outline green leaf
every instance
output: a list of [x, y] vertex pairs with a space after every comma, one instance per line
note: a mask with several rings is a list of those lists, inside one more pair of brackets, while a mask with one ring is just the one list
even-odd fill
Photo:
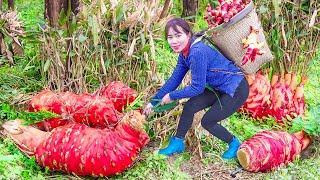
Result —
[[309, 33], [301, 33], [296, 36], [298, 37], [309, 36], [311, 34]]
[[144, 33], [141, 33], [140, 36], [142, 45], [143, 47], [146, 43], [146, 39]]
[[88, 38], [82, 34], [80, 34], [78, 38], [79, 38], [79, 42], [82, 43]]
[[288, 40], [292, 39], [292, 30], [288, 30], [287, 34], [286, 32], [286, 37]]
[[51, 60], [49, 59], [47, 59], [44, 65], [44, 72], [46, 72], [48, 70], [51, 63]]
[[0, 162], [3, 161], [13, 161], [17, 159], [15, 155], [1, 155], [0, 158]]
[[57, 30], [57, 32], [61, 37], [64, 33], [64, 31], [62, 30]]
[[75, 30], [77, 25], [76, 18], [74, 15], [70, 24], [69, 33], [71, 35], [72, 35], [74, 31]]
[[67, 17], [65, 13], [64, 9], [61, 9], [59, 17], [60, 17], [60, 18], [58, 22], [59, 26], [63, 26], [66, 22], [67, 21]]
[[151, 46], [152, 45], [148, 44], [146, 45], [141, 49], [141, 53], [142, 53], [146, 52], [150, 50]]
[[174, 102], [167, 104], [163, 105], [162, 106], [160, 101], [157, 105], [156, 104], [153, 108], [154, 112], [161, 112], [170, 110], [176, 106], [177, 105], [177, 101], [172, 101]]
[[191, 155], [188, 153], [182, 153], [182, 157], [187, 160], [190, 160], [191, 159]]
[[276, 20], [279, 16], [280, 14], [280, 2], [277, 0], [272, 0], [272, 1], [274, 8]]
[[123, 17], [124, 13], [126, 10], [126, 6], [123, 2], [122, 0], [118, 5], [118, 7], [116, 11], [116, 22], [119, 22]]
[[120, 61], [118, 62], [114, 65], [120, 66], [124, 64], [125, 64], [129, 63], [124, 61]]
[[262, 5], [261, 7], [260, 5], [259, 11], [262, 15], [263, 14], [267, 12], [268, 12], [269, 9], [266, 7]]
[[72, 57], [75, 55], [76, 55], [76, 54], [74, 50], [72, 50], [69, 52], [69, 56]]
[[99, 42], [99, 38], [98, 31], [99, 25], [95, 17], [93, 17], [92, 20], [92, 26], [91, 30], [93, 38], [94, 46], [97, 47]]

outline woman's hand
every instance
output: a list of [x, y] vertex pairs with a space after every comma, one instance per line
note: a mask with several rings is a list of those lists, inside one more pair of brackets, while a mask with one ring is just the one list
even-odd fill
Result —
[[170, 103], [174, 101], [170, 99], [169, 93], [167, 94], [162, 98], [161, 105], [169, 104]]
[[148, 116], [154, 112], [153, 108], [152, 110], [153, 106], [151, 103], [148, 103], [143, 112], [143, 115], [144, 113], [147, 117]]

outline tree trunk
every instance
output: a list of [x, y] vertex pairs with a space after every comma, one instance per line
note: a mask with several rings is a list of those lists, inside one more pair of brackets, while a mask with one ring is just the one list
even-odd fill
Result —
[[[182, 17], [184, 17], [195, 16], [198, 9], [198, 0], [183, 0], [183, 8]], [[190, 22], [195, 22], [195, 17], [191, 17], [193, 18], [188, 18]]]
[[163, 19], [166, 15], [168, 11], [171, 0], [166, 0], [164, 4], [163, 10], [162, 11], [160, 15], [160, 19]]
[[59, 16], [62, 9], [64, 9], [64, 12], [67, 13], [68, 7], [69, 2], [71, 6], [71, 13], [72, 11], [73, 15], [76, 15], [79, 11], [78, 6], [79, 8], [79, 0], [45, 0], [45, 12], [44, 17], [49, 20], [50, 24], [51, 27], [58, 28], [59, 26], [58, 22], [59, 22], [60, 17]]
[[72, 14], [76, 16], [78, 14], [79, 10], [79, 0], [71, 0], [71, 11], [74, 13]]
[[[59, 29], [65, 29], [69, 33], [68, 29], [69, 27], [69, 22], [71, 21], [67, 21], [66, 24], [60, 25], [59, 26], [60, 14], [62, 10], [63, 10], [66, 16], [69, 16], [69, 20], [71, 20], [72, 16], [76, 16], [79, 11], [79, 0], [45, 0], [45, 12], [44, 17], [49, 20], [49, 25], [54, 28]], [[72, 64], [72, 58], [69, 53], [73, 48], [72, 40], [68, 40], [67, 43], [67, 50], [68, 48], [66, 60], [64, 66], [65, 66], [64, 79], [64, 87], [60, 88], [64, 90], [63, 91], [71, 90], [69, 86], [65, 85], [67, 84], [71, 84], [69, 82], [71, 76], [72, 78], [72, 72], [70, 72], [70, 68]], [[71, 10], [70, 14], [68, 14], [69, 12], [67, 11]]]
[[14, 7], [14, 0], [8, 0], [8, 9], [12, 9], [13, 11]]
[[48, 19], [49, 21], [50, 26], [54, 28], [58, 28], [59, 26], [58, 22], [60, 17], [59, 16], [62, 9], [66, 12], [67, 8], [67, 0], [45, 0], [45, 19]]

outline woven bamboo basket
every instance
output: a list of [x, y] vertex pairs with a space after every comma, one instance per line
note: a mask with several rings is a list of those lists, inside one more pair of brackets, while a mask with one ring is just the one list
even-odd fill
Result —
[[[224, 23], [214, 28], [209, 29], [206, 34], [211, 42], [217, 47], [222, 54], [232, 61], [246, 74], [253, 74], [257, 72], [264, 64], [270, 61], [274, 58], [269, 48], [265, 38], [261, 24], [255, 11], [254, 5], [252, 1], [245, 9], [244, 9], [232, 18], [230, 20], [228, 23]], [[259, 43], [264, 42], [264, 46], [261, 50], [265, 51], [266, 53], [262, 55], [257, 55], [254, 62], [248, 61], [245, 65], [241, 66], [240, 65], [245, 54], [247, 50], [243, 48], [242, 39], [246, 38], [250, 33], [250, 25], [254, 25], [260, 29], [258, 36], [257, 34], [257, 39]], [[215, 31], [216, 33], [211, 33]]]

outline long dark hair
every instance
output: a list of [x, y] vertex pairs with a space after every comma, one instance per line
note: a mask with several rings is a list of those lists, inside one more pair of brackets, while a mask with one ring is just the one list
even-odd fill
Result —
[[168, 31], [171, 27], [174, 31], [179, 32], [178, 27], [181, 27], [184, 33], [187, 34], [191, 33], [191, 36], [196, 38], [202, 36], [205, 32], [208, 29], [205, 29], [195, 33], [193, 33], [191, 28], [187, 22], [181, 18], [174, 18], [170, 20], [169, 20], [166, 25], [165, 30], [165, 37], [167, 40], [168, 32]]
[[189, 34], [190, 32], [192, 36], [193, 34], [193, 33], [188, 23], [184, 20], [180, 18], [174, 18], [170, 20], [169, 20], [166, 25], [165, 30], [165, 37], [167, 40], [168, 32], [168, 31], [171, 27], [174, 31], [179, 32], [178, 27], [181, 27], [184, 33]]

